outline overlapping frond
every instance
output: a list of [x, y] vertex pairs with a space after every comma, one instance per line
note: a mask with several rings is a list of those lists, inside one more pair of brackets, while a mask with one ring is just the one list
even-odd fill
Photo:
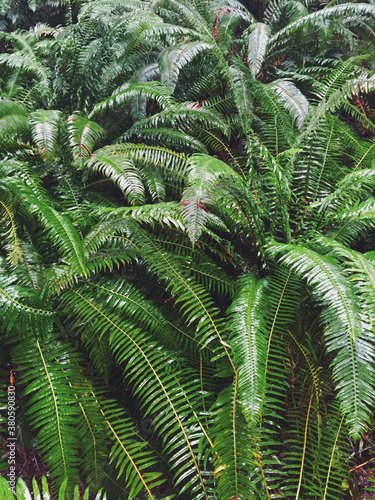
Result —
[[72, 148], [73, 155], [75, 159], [83, 157], [89, 157], [93, 151], [95, 145], [98, 141], [106, 136], [106, 131], [96, 123], [89, 120], [85, 117], [77, 114], [73, 114], [68, 119], [68, 123], [69, 141]]
[[374, 390], [372, 382], [372, 372], [369, 363], [373, 356], [373, 349], [370, 331], [362, 324], [359, 306], [352, 288], [346, 279], [338, 265], [330, 258], [319, 254], [303, 246], [285, 245], [271, 243], [268, 250], [274, 255], [278, 253], [282, 253], [281, 262], [306, 281], [314, 293], [318, 293], [319, 302], [325, 306], [321, 316], [321, 324], [327, 324], [324, 334], [328, 352], [333, 352], [335, 356], [333, 363], [333, 373], [338, 386], [338, 397], [350, 431], [353, 436], [358, 436], [363, 428], [364, 422], [368, 416], [368, 403], [374, 399]]
[[59, 130], [60, 112], [57, 110], [44, 110], [40, 109], [30, 114], [29, 119], [32, 137], [39, 150], [39, 152], [44, 161], [51, 161], [56, 157], [57, 141]]
[[270, 33], [270, 29], [268, 25], [260, 22], [255, 23], [251, 26], [248, 38], [248, 46], [247, 59], [251, 72], [254, 77], [260, 72], [266, 53], [267, 45]]

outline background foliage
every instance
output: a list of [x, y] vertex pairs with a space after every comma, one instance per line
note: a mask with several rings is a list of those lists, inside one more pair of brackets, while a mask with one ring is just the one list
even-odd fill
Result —
[[[37, 450], [48, 470], [51, 494], [73, 499], [85, 490], [110, 499], [339, 499], [371, 496], [373, 450], [375, 273], [374, 22], [375, 2], [194, 0], [18, 1], [1, 3], [0, 64], [0, 284], [3, 386], [2, 407], [10, 369], [16, 372], [20, 448]], [[20, 494], [27, 495], [27, 487], [20, 482]]]

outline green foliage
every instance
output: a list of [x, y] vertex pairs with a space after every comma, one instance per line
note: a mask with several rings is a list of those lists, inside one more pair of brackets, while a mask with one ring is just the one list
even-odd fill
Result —
[[[0, 362], [4, 374], [8, 364], [17, 372], [19, 421], [29, 424], [32, 442], [50, 476], [30, 485], [35, 498], [63, 498], [131, 499], [257, 500], [274, 498], [339, 499], [357, 495], [350, 471], [361, 456], [358, 451], [374, 418], [375, 239], [374, 170], [374, 2], [356, 3], [276, 0], [241, 3], [236, 0], [154, 0], [150, 2], [106, 0], [79, 2], [5, 2], [1, 8], [0, 63], [0, 327], [5, 353]], [[16, 497], [31, 499], [27, 485], [19, 478]], [[4, 480], [0, 482], [0, 498], [11, 495]], [[37, 23], [47, 16], [56, 27]], [[12, 30], [13, 24], [30, 30]]]

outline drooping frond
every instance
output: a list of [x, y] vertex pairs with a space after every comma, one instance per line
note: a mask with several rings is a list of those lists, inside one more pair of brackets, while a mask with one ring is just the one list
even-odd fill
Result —
[[214, 476], [217, 481], [220, 498], [249, 498], [249, 495], [255, 495], [256, 487], [252, 479], [251, 473], [257, 465], [256, 452], [256, 447], [251, 435], [249, 436], [248, 429], [239, 401], [234, 408], [232, 401], [236, 399], [236, 395], [237, 389], [235, 383], [226, 388], [219, 394], [216, 402], [213, 408], [213, 413], [215, 417], [214, 426], [214, 430], [215, 442], [213, 450], [215, 454], [214, 469]]
[[207, 149], [201, 141], [185, 132], [179, 132], [181, 131], [166, 127], [164, 128], [146, 128], [140, 129], [133, 134], [133, 130], [131, 128], [128, 133], [122, 135], [122, 139], [133, 138], [139, 136], [143, 141], [147, 141], [156, 146], [162, 144], [163, 147], [168, 148], [174, 148], [183, 153], [207, 153]]
[[[193, 155], [190, 160], [189, 176], [190, 180], [189, 185], [185, 188], [182, 199], [181, 204], [184, 208], [182, 214], [187, 226], [188, 234], [194, 246], [202, 231], [204, 225], [207, 219], [207, 206], [212, 200], [212, 196], [220, 177], [228, 177], [239, 178], [238, 174], [223, 162], [213, 157], [205, 155]], [[238, 182], [242, 183], [240, 178]]]
[[113, 93], [111, 97], [100, 103], [96, 104], [92, 112], [90, 113], [89, 118], [91, 119], [98, 114], [103, 112], [109, 109], [113, 109], [123, 105], [135, 98], [141, 95], [145, 96], [156, 101], [159, 106], [163, 109], [170, 109], [173, 102], [170, 89], [158, 82], [137, 82], [125, 84]]
[[167, 480], [160, 471], [155, 471], [153, 466], [159, 462], [158, 458], [148, 447], [148, 442], [137, 438], [137, 432], [134, 424], [128, 417], [124, 416], [124, 410], [114, 402], [107, 401], [104, 408], [101, 411], [109, 431], [110, 439], [113, 444], [110, 454], [110, 461], [116, 466], [118, 477], [122, 476], [126, 476], [126, 484], [131, 497], [138, 495], [143, 489], [147, 491], [148, 499], [157, 499], [156, 494], [151, 492]]
[[[354, 170], [341, 179], [336, 189], [323, 200], [315, 204], [319, 207], [319, 212], [323, 213], [328, 210], [333, 211], [338, 209], [340, 205], [345, 206], [345, 202], [350, 198], [351, 202], [360, 200], [364, 192], [368, 192], [372, 190], [375, 182], [375, 171], [372, 169], [365, 168], [360, 170]], [[375, 146], [374, 142], [371, 149]]]
[[2, 234], [8, 240], [8, 244], [5, 247], [6, 252], [8, 253], [7, 258], [14, 266], [21, 262], [25, 262], [25, 257], [23, 247], [18, 235], [17, 225], [15, 219], [15, 207], [13, 202], [9, 193], [5, 192], [0, 194], [0, 226]]
[[39, 91], [45, 97], [50, 97], [50, 70], [48, 66], [44, 64], [42, 58], [37, 56], [44, 54], [50, 50], [55, 42], [53, 39], [42, 39], [31, 31], [27, 32], [18, 30], [11, 33], [1, 32], [1, 37], [9, 41], [13, 46], [13, 52], [11, 51], [0, 54], [0, 64], [4, 64], [11, 68], [16, 68], [35, 77], [38, 81], [39, 87]]
[[182, 23], [186, 24], [186, 26], [193, 29], [210, 40], [211, 40], [211, 33], [207, 24], [207, 23], [192, 3], [185, 0], [151, 0], [150, 4], [150, 8], [153, 12], [168, 13], [169, 9], [173, 14], [178, 14]]
[[38, 430], [38, 446], [48, 463], [49, 469], [57, 484], [61, 484], [66, 477], [71, 485], [77, 482], [79, 462], [78, 457], [78, 434], [77, 421], [79, 410], [73, 386], [69, 384], [69, 380], [74, 384], [74, 377], [77, 371], [75, 364], [79, 358], [65, 343], [53, 341], [53, 349], [50, 348], [51, 338], [48, 343], [33, 339], [25, 340], [14, 348], [14, 358], [25, 370], [23, 380], [27, 385], [23, 392], [23, 397], [29, 396], [28, 402], [31, 425]]
[[52, 310], [49, 301], [48, 290], [46, 286], [41, 290], [36, 290], [33, 286], [29, 286], [18, 283], [18, 277], [11, 273], [4, 258], [2, 257], [1, 273], [0, 278], [0, 299], [2, 306], [1, 308], [0, 319], [3, 331], [9, 335], [13, 334], [16, 327], [21, 336], [25, 336], [30, 334], [30, 330], [35, 336], [42, 337], [48, 333], [51, 329], [56, 316]]
[[253, 274], [241, 276], [236, 285], [236, 294], [229, 310], [231, 321], [231, 341], [233, 348], [233, 354], [236, 365], [238, 367], [239, 385], [238, 389], [243, 413], [250, 429], [253, 429], [261, 417], [262, 397], [265, 392], [265, 370], [267, 351], [266, 315], [265, 285], [263, 280], [257, 280]]
[[290, 23], [279, 31], [273, 36], [270, 38], [269, 43], [271, 47], [275, 46], [284, 41], [286, 37], [290, 36], [301, 27], [316, 23], [318, 24], [326, 20], [339, 19], [345, 19], [345, 17], [356, 16], [360, 19], [366, 20], [367, 19], [375, 14], [375, 8], [372, 4], [358, 3], [351, 3], [347, 3], [325, 8], [304, 16]]
[[122, 155], [113, 151], [108, 151], [105, 149], [101, 149], [96, 151], [91, 157], [86, 165], [93, 171], [100, 172], [103, 176], [112, 180], [121, 190], [131, 203], [135, 203], [133, 202], [143, 203], [144, 199], [144, 187], [139, 174], [138, 170], [130, 159], [126, 155]]
[[21, 138], [28, 135], [30, 127], [29, 126], [27, 109], [21, 103], [4, 98], [0, 98], [0, 140], [2, 145], [7, 144], [17, 143], [16, 138]]
[[44, 161], [51, 161], [56, 158], [57, 143], [57, 139], [59, 131], [60, 111], [56, 110], [46, 110], [40, 109], [30, 114], [29, 119], [32, 137], [39, 150], [39, 152]]
[[321, 316], [321, 324], [327, 324], [324, 335], [328, 352], [333, 352], [335, 356], [333, 363], [333, 374], [338, 386], [338, 397], [350, 431], [353, 436], [358, 436], [363, 428], [364, 422], [368, 417], [368, 403], [374, 399], [375, 393], [373, 385], [373, 377], [370, 362], [374, 355], [370, 332], [362, 324], [359, 307], [352, 288], [339, 267], [332, 258], [322, 256], [311, 250], [301, 246], [270, 243], [268, 249], [272, 255], [282, 254], [280, 261], [298, 275], [305, 280], [314, 293], [318, 293], [320, 302], [325, 306]]
[[49, 238], [53, 240], [58, 249], [72, 267], [72, 272], [87, 276], [88, 271], [86, 266], [82, 244], [79, 233], [67, 217], [33, 195], [28, 187], [26, 186], [21, 188], [23, 196], [44, 227]]
[[88, 157], [91, 155], [95, 145], [99, 140], [106, 137], [106, 131], [96, 123], [89, 120], [85, 117], [77, 114], [73, 114], [67, 120], [68, 124], [69, 140], [72, 150], [74, 158], [77, 159], [84, 157]]
[[276, 93], [280, 100], [287, 110], [296, 121], [297, 126], [301, 131], [304, 122], [308, 114], [308, 102], [306, 98], [302, 93], [291, 81], [285, 80], [277, 80], [268, 85], [276, 91]]
[[[124, 378], [132, 386], [134, 395], [139, 401], [145, 416], [153, 417], [155, 430], [162, 439], [163, 449], [173, 470], [174, 482], [193, 490], [198, 498], [208, 498], [197, 460], [196, 444], [202, 436], [202, 432], [197, 423], [198, 416], [190, 410], [198, 407], [193, 401], [200, 400], [199, 383], [189, 376], [186, 383], [177, 365], [169, 382], [163, 382], [165, 366], [174, 363], [165, 351], [158, 348], [157, 343], [151, 334], [138, 327], [136, 322], [122, 318], [117, 309], [118, 298], [115, 294], [103, 309], [100, 296], [96, 299], [99, 290], [82, 289], [69, 291], [64, 294], [66, 306], [70, 308], [72, 303], [78, 304], [78, 321], [91, 322], [94, 331], [100, 332], [109, 331], [111, 349], [117, 360], [124, 368]], [[131, 461], [121, 446], [115, 445], [115, 456], [121, 453], [121, 467], [131, 467]], [[171, 440], [169, 436], [177, 430], [183, 435], [182, 440]], [[132, 477], [137, 478], [136, 489], [142, 475], [139, 471], [133, 470]], [[138, 384], [140, 377], [147, 378], [147, 384]], [[147, 478], [153, 481], [160, 476], [150, 474]]]
[[326, 236], [345, 244], [345, 245], [350, 246], [363, 237], [370, 231], [374, 229], [375, 225], [375, 204], [373, 198], [367, 201], [345, 210], [341, 211], [336, 215], [331, 218], [331, 223], [333, 227], [330, 227], [326, 234]]
[[184, 66], [190, 64], [195, 57], [203, 52], [212, 50], [213, 45], [205, 42], [196, 41], [185, 44], [179, 45], [175, 47], [168, 47], [160, 57], [159, 59], [159, 63], [161, 71], [161, 83], [165, 85], [174, 91], [181, 71]]
[[248, 46], [247, 59], [251, 72], [254, 77], [260, 72], [266, 53], [267, 45], [269, 37], [270, 31], [269, 26], [263, 23], [259, 22], [253, 24], [250, 29], [250, 32], [248, 38]]

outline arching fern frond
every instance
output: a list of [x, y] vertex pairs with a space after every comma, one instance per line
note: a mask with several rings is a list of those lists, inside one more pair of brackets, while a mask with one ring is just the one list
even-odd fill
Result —
[[101, 139], [106, 137], [106, 131], [96, 123], [89, 120], [85, 117], [77, 114], [73, 114], [67, 119], [68, 124], [69, 140], [70, 145], [72, 148], [74, 158], [77, 159], [90, 156], [96, 143]]
[[137, 82], [133, 83], [127, 83], [122, 86], [113, 93], [111, 97], [100, 103], [96, 104], [92, 112], [90, 113], [89, 118], [91, 119], [98, 114], [110, 109], [116, 108], [122, 106], [134, 98], [143, 95], [156, 101], [159, 106], [163, 109], [170, 109], [174, 102], [170, 89], [158, 82]]
[[190, 64], [195, 57], [203, 52], [212, 50], [213, 45], [209, 43], [199, 41], [195, 41], [173, 47], [166, 48], [159, 58], [159, 63], [161, 71], [161, 83], [165, 85], [174, 91], [181, 71], [184, 66]]
[[259, 22], [253, 24], [249, 30], [248, 43], [247, 59], [251, 72], [254, 77], [260, 72], [266, 53], [267, 45], [270, 33], [269, 25]]
[[277, 254], [282, 254], [280, 261], [307, 282], [312, 291], [318, 293], [325, 308], [322, 313], [321, 320], [322, 324], [327, 324], [324, 335], [328, 352], [334, 352], [335, 356], [333, 363], [333, 375], [338, 385], [338, 397], [350, 431], [351, 435], [358, 436], [363, 428], [364, 422], [368, 417], [368, 405], [375, 395], [373, 384], [373, 377], [370, 362], [374, 355], [370, 332], [363, 327], [360, 315], [359, 305], [352, 288], [348, 283], [339, 266], [330, 258], [322, 256], [307, 248], [299, 246], [270, 243], [267, 248], [274, 259]]
[[301, 130], [304, 122], [308, 114], [308, 102], [306, 98], [302, 93], [291, 81], [285, 80], [277, 80], [267, 85], [269, 85], [275, 91], [279, 98], [279, 99], [296, 122], [298, 128]]
[[121, 190], [131, 203], [143, 203], [144, 199], [144, 187], [140, 177], [140, 173], [131, 160], [129, 160], [126, 156], [119, 153], [112, 152], [105, 149], [101, 149], [96, 151], [91, 157], [88, 162], [87, 165], [91, 170], [100, 172], [104, 176], [112, 180]]
[[55, 159], [57, 150], [57, 139], [59, 131], [60, 111], [56, 110], [45, 110], [41, 109], [30, 114], [29, 119], [32, 137], [44, 161], [51, 161]]

